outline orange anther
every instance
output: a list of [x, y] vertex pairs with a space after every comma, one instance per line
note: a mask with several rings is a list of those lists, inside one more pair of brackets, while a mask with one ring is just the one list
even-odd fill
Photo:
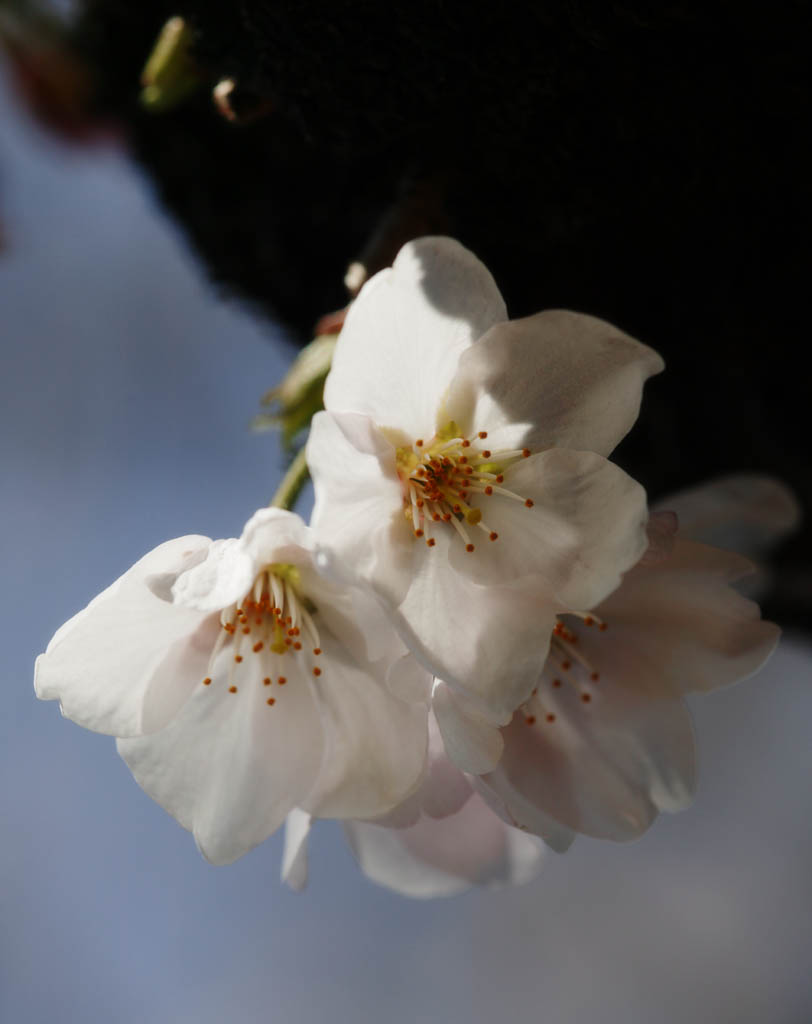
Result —
[[475, 550], [475, 546], [471, 543], [467, 543], [469, 544], [466, 544], [466, 550], [469, 554]]
[[323, 652], [322, 651], [320, 647], [315, 647], [313, 650], [313, 654], [317, 656], [321, 654]]
[[240, 655], [235, 655], [233, 660], [237, 663], [241, 663], [243, 661], [243, 657]]
[[554, 713], [547, 713], [546, 718], [547, 722], [554, 722], [556, 717]]
[[431, 547], [435, 546], [436, 542], [435, 538], [428, 538], [426, 542], [427, 546]]
[[287, 680], [285, 676], [280, 676], [277, 681], [278, 685], [282, 686], [286, 684]]
[[419, 538], [423, 537], [424, 533], [424, 531], [420, 528], [416, 529], [414, 532], [415, 537]]
[[207, 686], [211, 685], [212, 679], [209, 677], [207, 677], [203, 679], [203, 685]]
[[489, 539], [492, 541], [496, 541], [498, 538], [498, 533], [494, 531], [491, 531], [489, 535]]
[[484, 493], [489, 496], [493, 494], [493, 487], [489, 485], [484, 488]]
[[552, 683], [553, 688], [559, 688], [563, 685], [560, 679], [554, 679]]
[[532, 715], [528, 715], [525, 720], [527, 725], [534, 725], [536, 721], [536, 717]]
[[500, 474], [496, 476], [496, 482], [500, 484], [504, 482], [504, 475]]
[[489, 450], [483, 450], [481, 453], [482, 457], [487, 459], [491, 457], [491, 451]]
[[592, 699], [590, 694], [586, 693], [585, 693], [581, 695], [581, 701], [584, 703], [589, 703]]
[[529, 499], [526, 499], [524, 503], [527, 508], [531, 508], [535, 505], [534, 504], [533, 500], [528, 498]]
[[253, 651], [256, 653], [262, 650], [264, 645], [264, 644], [261, 640], [253, 645]]
[[273, 706], [275, 703], [275, 698], [271, 697], [269, 698], [268, 698], [266, 702], [269, 706]]
[[531, 454], [530, 450], [526, 448], [525, 447], [522, 451], [522, 455], [524, 458], [528, 458]]
[[320, 676], [322, 671], [317, 665], [316, 667], [314, 667], [312, 671], [314, 676]]
[[415, 445], [418, 447], [422, 447], [424, 443], [423, 439], [420, 439], [416, 440]]
[[465, 448], [470, 447], [471, 443], [469, 439], [464, 439], [462, 442], [462, 447]]
[[481, 439], [485, 439], [488, 436], [487, 431], [479, 431], [477, 436]]
[[302, 646], [301, 642], [298, 642], [298, 641], [293, 643], [294, 650], [301, 650]]
[[233, 685], [229, 687], [229, 692], [232, 693], [236, 693], [238, 688], [234, 685]]
[[270, 677], [265, 677], [263, 680], [263, 685], [266, 686], [270, 686], [272, 681]]

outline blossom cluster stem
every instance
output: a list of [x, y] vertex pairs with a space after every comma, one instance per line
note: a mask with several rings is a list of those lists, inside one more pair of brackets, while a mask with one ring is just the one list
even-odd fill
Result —
[[305, 448], [302, 447], [289, 466], [270, 503], [270, 507], [275, 507], [287, 510], [292, 510], [309, 476], [309, 470], [306, 459]]

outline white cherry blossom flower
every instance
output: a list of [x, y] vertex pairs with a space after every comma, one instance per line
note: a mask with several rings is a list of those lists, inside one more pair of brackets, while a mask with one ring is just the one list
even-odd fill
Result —
[[349, 310], [325, 389], [325, 411], [315, 416], [307, 453], [317, 495], [312, 522], [319, 534], [325, 563], [372, 588], [410, 647], [429, 669], [465, 694], [489, 721], [503, 724], [536, 683], [558, 610], [592, 608], [612, 591], [645, 549], [646, 498], [641, 487], [605, 458], [636, 420], [644, 379], [663, 368], [658, 354], [594, 317], [555, 310], [511, 322], [490, 272], [469, 252], [449, 238], [426, 238], [405, 246], [391, 268], [371, 278]]
[[406, 704], [386, 689], [385, 673], [404, 648], [371, 599], [328, 583], [314, 570], [311, 532], [296, 515], [275, 508], [256, 512], [238, 539], [216, 541], [194, 536], [173, 540], [152, 551], [59, 630], [36, 665], [35, 690], [41, 699], [59, 699], [64, 714], [85, 727], [118, 736], [118, 748], [140, 785], [185, 827], [192, 831], [203, 854], [216, 864], [232, 861], [274, 832], [291, 809], [298, 806], [324, 817], [370, 817], [386, 813], [420, 783], [426, 755], [428, 713], [425, 703]]
[[[565, 848], [576, 833], [617, 840], [633, 839], [645, 831], [660, 811], [677, 811], [691, 802], [695, 787], [694, 742], [691, 721], [683, 696], [693, 692], [708, 692], [756, 673], [775, 647], [780, 631], [774, 624], [761, 620], [758, 607], [730, 585], [753, 570], [747, 558], [676, 535], [676, 515], [665, 511], [653, 515], [649, 526], [650, 548], [640, 563], [624, 576], [622, 584], [590, 614], [561, 616], [554, 629], [549, 655], [532, 694], [501, 732], [503, 748], [498, 766], [475, 781], [478, 789], [507, 821], [539, 835], [555, 848]], [[448, 727], [453, 738], [456, 732], [453, 719]]]
[[[384, 818], [374, 821], [345, 821], [345, 835], [364, 874], [378, 884], [406, 896], [422, 899], [455, 895], [475, 885], [489, 888], [528, 883], [539, 874], [543, 860], [543, 845], [539, 839], [505, 823], [487, 804], [463, 773], [447, 759], [436, 725], [430, 718], [430, 740], [428, 769], [421, 788]], [[282, 876], [295, 889], [301, 889], [307, 881], [307, 842], [313, 818], [307, 813], [297, 809], [288, 817]]]

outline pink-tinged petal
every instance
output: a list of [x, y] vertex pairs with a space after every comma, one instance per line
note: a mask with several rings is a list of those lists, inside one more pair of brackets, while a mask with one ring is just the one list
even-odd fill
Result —
[[432, 697], [432, 707], [449, 759], [464, 772], [477, 775], [491, 771], [498, 763], [503, 751], [502, 730], [474, 711], [443, 682], [439, 681], [435, 685]]
[[334, 565], [331, 573], [353, 578], [374, 579], [378, 590], [397, 602], [408, 587], [415, 547], [412, 533], [403, 516], [402, 489], [396, 470], [394, 449], [367, 417], [346, 414], [334, 415], [324, 412], [314, 416], [307, 446], [307, 458], [314, 484], [315, 501], [311, 522], [318, 546], [327, 549]]
[[312, 823], [312, 816], [298, 808], [294, 808], [288, 815], [286, 820], [283, 858], [281, 872], [281, 880], [295, 891], [301, 891], [305, 888], [308, 878], [308, 840]]
[[285, 688], [273, 684], [273, 698], [268, 698], [269, 688], [263, 685], [261, 664], [258, 659], [247, 659], [230, 679], [224, 666], [212, 673], [211, 686], [200, 685], [170, 725], [152, 736], [118, 740], [118, 749], [141, 787], [185, 827], [193, 832], [202, 854], [215, 865], [233, 862], [272, 834], [312, 787], [320, 767], [324, 748], [321, 721], [307, 676], [294, 663], [288, 671]]
[[678, 516], [680, 537], [754, 556], [766, 550], [799, 526], [801, 515], [799, 503], [788, 487], [773, 478], [752, 474], [737, 474], [684, 490], [659, 502], [654, 508], [672, 510]]
[[403, 801], [419, 784], [425, 768], [428, 742], [427, 707], [422, 703], [407, 704], [390, 693], [384, 683], [386, 664], [373, 666], [356, 663], [338, 641], [329, 634], [321, 635], [320, 675], [312, 680], [322, 718], [325, 747], [323, 763], [314, 787], [299, 802], [300, 807], [319, 817], [370, 818], [385, 814]]
[[436, 417], [441, 398], [451, 382], [460, 354], [497, 322], [507, 319], [504, 303], [490, 273], [478, 259], [452, 239], [428, 237], [409, 243], [401, 250], [392, 267], [376, 275], [366, 284], [349, 310], [338, 342], [324, 394], [325, 407], [332, 412], [357, 412], [371, 417], [379, 426], [391, 428], [411, 438], [432, 436], [437, 426]]
[[554, 310], [494, 326], [489, 333], [460, 356], [459, 368], [445, 405], [445, 418], [459, 423], [464, 437], [487, 429], [490, 447], [545, 449], [553, 446], [594, 451], [607, 457], [633, 425], [638, 415], [644, 381], [665, 366], [657, 353], [600, 319], [566, 311]]
[[476, 885], [495, 887], [524, 884], [535, 878], [541, 867], [543, 852], [537, 840], [505, 825], [474, 793], [456, 814], [440, 819], [425, 818], [410, 828], [398, 830], [360, 822], [347, 823], [344, 831], [362, 870], [373, 882], [406, 896], [423, 899], [453, 895]]
[[450, 570], [446, 562], [448, 548], [458, 540], [438, 531], [436, 546], [426, 553], [421, 572], [415, 577], [404, 601], [393, 610], [393, 621], [415, 656], [435, 675], [456, 687], [469, 699], [475, 710], [496, 724], [504, 724], [516, 706], [529, 695], [544, 664], [550, 635], [555, 622], [555, 610], [533, 584], [500, 587], [479, 585]]
[[513, 830], [539, 837], [551, 849], [557, 853], [565, 853], [575, 840], [576, 833], [553, 818], [527, 799], [513, 787], [503, 787], [509, 796], [509, 805], [488, 783], [489, 776], [473, 776], [469, 778], [475, 791], [490, 809], [495, 814]]
[[681, 700], [648, 700], [603, 680], [592, 688], [590, 702], [584, 705], [577, 687], [568, 685], [554, 691], [541, 685], [538, 698], [528, 706], [533, 715], [518, 712], [504, 732], [505, 750], [497, 770], [482, 779], [505, 804], [514, 818], [527, 828], [534, 829], [533, 807], [575, 832], [622, 841], [640, 836], [650, 825], [660, 810], [678, 811], [690, 803], [695, 786], [694, 743], [690, 717]]
[[116, 736], [132, 736], [160, 729], [173, 717], [205, 674], [210, 639], [217, 629], [202, 612], [169, 604], [171, 586], [177, 574], [204, 557], [211, 542], [207, 537], [191, 536], [170, 541], [151, 551], [79, 613], [61, 627], [35, 665], [35, 690], [40, 699], [59, 699], [63, 715], [87, 728]]
[[646, 524], [648, 519], [644, 489], [615, 465], [590, 452], [552, 449], [519, 461], [505, 473], [504, 487], [533, 505], [495, 493], [476, 502], [488, 527], [499, 535], [493, 543], [481, 532], [472, 553], [461, 543], [452, 544], [449, 556], [452, 567], [476, 582], [493, 585], [532, 576], [539, 578], [544, 590], [560, 608], [592, 608], [619, 584], [622, 574], [640, 559], [647, 547]]
[[625, 575], [622, 585], [596, 610], [607, 625], [606, 632], [573, 626], [578, 631], [580, 648], [601, 674], [611, 678], [614, 684], [651, 697], [668, 697], [697, 691], [706, 692], [748, 677], [762, 666], [775, 647], [781, 632], [777, 625], [761, 620], [758, 606], [729, 585], [751, 571], [751, 564], [740, 555], [677, 538], [671, 557], [654, 565], [640, 565]]

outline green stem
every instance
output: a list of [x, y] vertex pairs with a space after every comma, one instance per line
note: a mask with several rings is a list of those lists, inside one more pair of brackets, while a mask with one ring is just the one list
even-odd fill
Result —
[[305, 447], [303, 446], [292, 461], [277, 489], [269, 506], [291, 510], [297, 499], [309, 476], [309, 471], [306, 460]]

